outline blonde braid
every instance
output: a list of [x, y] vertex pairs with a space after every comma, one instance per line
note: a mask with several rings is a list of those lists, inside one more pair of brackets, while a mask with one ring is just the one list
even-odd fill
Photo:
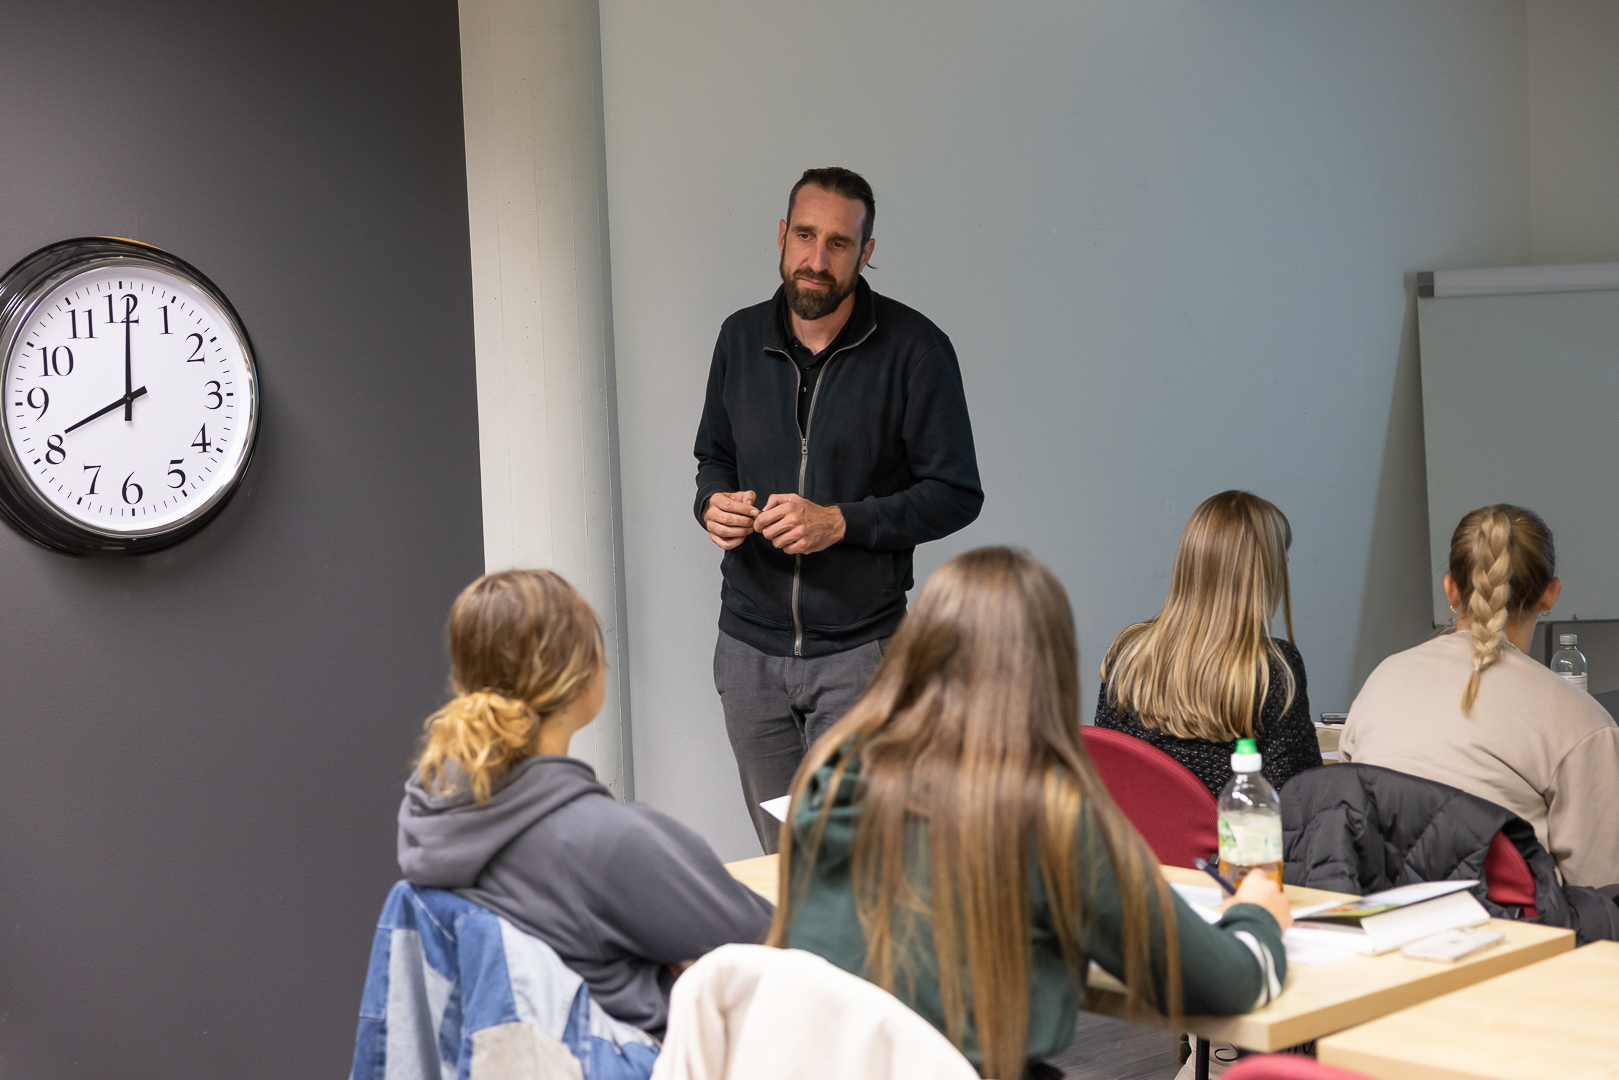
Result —
[[1468, 601], [1469, 632], [1473, 639], [1474, 651], [1473, 667], [1460, 704], [1464, 715], [1469, 715], [1477, 697], [1482, 673], [1499, 661], [1504, 646], [1510, 596], [1512, 522], [1508, 514], [1494, 509], [1479, 520], [1472, 544], [1471, 596]]

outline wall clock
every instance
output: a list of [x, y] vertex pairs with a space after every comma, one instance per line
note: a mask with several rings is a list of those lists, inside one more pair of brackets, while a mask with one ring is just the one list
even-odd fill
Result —
[[227, 298], [195, 268], [160, 249], [128, 240], [101, 237], [63, 240], [19, 261], [0, 281], [0, 385], [3, 389], [3, 445], [0, 449], [0, 513], [23, 534], [48, 547], [75, 553], [140, 553], [171, 545], [199, 530], [222, 509], [248, 468], [258, 426], [257, 376], [252, 343]]

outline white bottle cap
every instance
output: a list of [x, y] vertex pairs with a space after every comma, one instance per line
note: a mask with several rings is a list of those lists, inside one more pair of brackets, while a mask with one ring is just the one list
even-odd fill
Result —
[[1577, 634], [1563, 634], [1559, 636], [1559, 644], [1563, 646], [1570, 646], [1577, 645], [1578, 639]]
[[1261, 771], [1262, 765], [1262, 755], [1258, 752], [1254, 740], [1244, 738], [1236, 740], [1235, 751], [1231, 756], [1231, 766], [1234, 773], [1257, 773]]

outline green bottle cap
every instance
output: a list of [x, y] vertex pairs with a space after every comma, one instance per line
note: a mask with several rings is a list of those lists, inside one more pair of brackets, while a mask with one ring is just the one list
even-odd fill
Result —
[[1258, 753], [1254, 740], [1246, 738], [1241, 738], [1236, 741], [1234, 752], [1238, 754], [1249, 755]]

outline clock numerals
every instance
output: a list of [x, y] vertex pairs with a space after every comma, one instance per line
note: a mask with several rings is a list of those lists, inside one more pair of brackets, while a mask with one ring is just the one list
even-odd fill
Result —
[[130, 318], [138, 305], [138, 297], [131, 293], [125, 293], [122, 298], [124, 307], [124, 317], [120, 320], [114, 320], [114, 297], [110, 292], [105, 298], [107, 302], [107, 324], [112, 324], [116, 321], [126, 323], [139, 323], [139, 319]]
[[[74, 366], [74, 358], [71, 348], [67, 346], [57, 346], [53, 348], [40, 345], [41, 377], [53, 375], [64, 376], [72, 374]], [[64, 368], [64, 353], [65, 355], [65, 371]]]
[[42, 248], [0, 275], [0, 381], [6, 394], [0, 407], [0, 516], [33, 539], [62, 552], [142, 554], [174, 543], [206, 524], [239, 486], [257, 437], [259, 389], [253, 348], [231, 303], [185, 262], [150, 247], [106, 237], [80, 237]]

